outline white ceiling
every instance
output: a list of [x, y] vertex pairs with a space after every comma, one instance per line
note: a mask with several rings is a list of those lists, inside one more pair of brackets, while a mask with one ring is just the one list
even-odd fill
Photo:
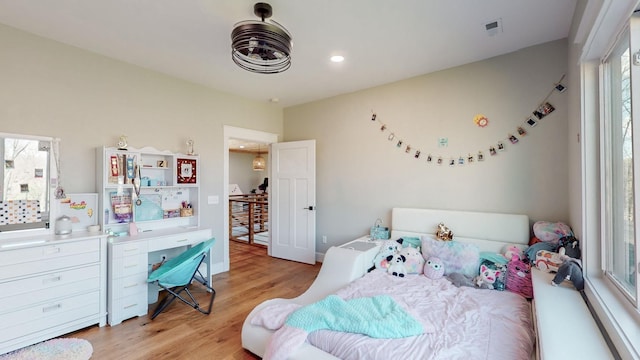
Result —
[[[253, 14], [254, 0], [0, 0], [0, 22], [7, 25], [143, 67], [201, 84], [226, 92], [261, 101], [279, 98], [278, 106], [287, 107], [396, 81], [504, 54], [526, 47], [567, 37], [575, 6], [577, 0], [318, 0], [271, 0], [273, 19], [287, 28], [293, 37], [292, 67], [284, 73], [267, 75], [250, 73], [239, 68], [231, 59], [230, 34], [236, 22], [259, 19]], [[504, 31], [494, 36], [487, 35], [484, 24], [501, 18]], [[341, 64], [330, 63], [329, 56], [340, 53], [347, 59]]]

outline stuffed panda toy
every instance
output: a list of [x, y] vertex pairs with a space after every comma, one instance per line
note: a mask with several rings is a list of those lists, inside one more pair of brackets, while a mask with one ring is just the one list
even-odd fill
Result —
[[407, 272], [406, 271], [405, 264], [406, 258], [398, 253], [397, 254], [389, 255], [387, 259], [389, 266], [387, 270], [390, 275], [401, 277], [405, 277]]
[[376, 269], [380, 269], [387, 270], [390, 264], [389, 263], [388, 257], [397, 253], [402, 249], [402, 240], [385, 240], [382, 244], [378, 253], [374, 258], [374, 264]]

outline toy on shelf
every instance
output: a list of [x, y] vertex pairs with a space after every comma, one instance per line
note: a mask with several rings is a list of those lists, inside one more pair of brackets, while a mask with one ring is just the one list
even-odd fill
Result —
[[561, 260], [563, 261], [552, 281], [552, 286], [558, 286], [564, 281], [570, 281], [577, 290], [580, 291], [584, 290], [584, 281], [581, 260], [581, 253], [578, 240], [572, 236], [560, 239], [560, 243], [564, 246], [560, 247], [558, 252]]

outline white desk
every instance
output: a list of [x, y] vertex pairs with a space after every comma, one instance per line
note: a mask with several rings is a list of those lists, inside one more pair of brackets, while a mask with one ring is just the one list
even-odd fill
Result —
[[[108, 324], [114, 326], [129, 318], [137, 316], [146, 316], [148, 311], [148, 285], [147, 280], [150, 268], [149, 254], [155, 252], [196, 244], [211, 238], [212, 234], [211, 229], [171, 228], [140, 233], [136, 236], [114, 237], [109, 239], [108, 246], [108, 299], [107, 303], [108, 311]], [[211, 282], [210, 257], [208, 255], [206, 265], [206, 278]]]

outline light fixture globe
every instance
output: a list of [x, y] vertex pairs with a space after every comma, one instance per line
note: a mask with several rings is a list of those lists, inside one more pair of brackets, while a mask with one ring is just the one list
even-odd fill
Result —
[[267, 22], [264, 20], [272, 15], [272, 9], [270, 5], [265, 3], [257, 3], [253, 6], [255, 15], [260, 17], [262, 21], [250, 20], [236, 23], [231, 34], [232, 46], [232, 59], [237, 65], [246, 70], [257, 73], [269, 74], [282, 72], [288, 69], [291, 65], [292, 38], [288, 31], [282, 26], [273, 20]]
[[264, 171], [266, 168], [266, 162], [264, 158], [262, 157], [261, 153], [261, 147], [259, 144], [259, 149], [257, 154], [252, 163], [252, 167], [254, 171]]
[[252, 166], [254, 171], [264, 171], [266, 167], [266, 162], [264, 158], [259, 154], [253, 159]]

